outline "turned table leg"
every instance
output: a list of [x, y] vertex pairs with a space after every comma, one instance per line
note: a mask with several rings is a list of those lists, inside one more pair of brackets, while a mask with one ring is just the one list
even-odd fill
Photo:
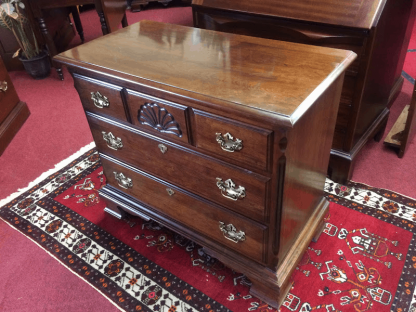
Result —
[[127, 22], [126, 12], [123, 17], [121, 22], [122, 24], [122, 26], [123, 28], [128, 26], [128, 20]]
[[103, 35], [105, 35], [109, 33], [109, 30], [107, 26], [104, 14], [104, 12], [100, 11], [99, 13], [97, 10], [97, 12], [99, 16], [100, 21]]
[[37, 18], [39, 26], [45, 40], [46, 45], [48, 50], [51, 61], [57, 72], [60, 79], [63, 80], [64, 78], [62, 68], [62, 66], [52, 61], [52, 58], [57, 54], [57, 50], [54, 42], [52, 37], [47, 28], [45, 21], [43, 17], [38, 17], [40, 18]]
[[70, 8], [74, 21], [75, 26], [78, 33], [80, 37], [82, 43], [84, 43], [85, 39], [84, 38], [84, 34], [82, 25], [78, 10], [76, 6], [74, 6]]

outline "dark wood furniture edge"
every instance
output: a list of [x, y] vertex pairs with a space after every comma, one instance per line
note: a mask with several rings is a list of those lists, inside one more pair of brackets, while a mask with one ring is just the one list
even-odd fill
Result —
[[[345, 183], [350, 180], [353, 169], [355, 159], [357, 155], [364, 146], [369, 139], [374, 138], [378, 142], [381, 138], [385, 130], [387, 123], [388, 118], [390, 111], [387, 107], [383, 111], [367, 130], [365, 133], [355, 145], [351, 152], [347, 152], [331, 149], [331, 153], [329, 167], [330, 169], [335, 167], [341, 169], [337, 172], [333, 170], [331, 174], [331, 179], [339, 183]], [[344, 164], [344, 166], [334, 165], [334, 163], [337, 163], [340, 162]], [[340, 172], [343, 170], [347, 170], [349, 172]]]
[[3, 122], [0, 125], [0, 157], [4, 151], [9, 144], [22, 126], [29, 116], [30, 112], [25, 102], [20, 101], [13, 109]]
[[[303, 22], [302, 20], [285, 16], [272, 14], [263, 12], [250, 12], [246, 10], [234, 9], [234, 10], [229, 8], [220, 6], [216, 7], [208, 6], [200, 3], [200, 1], [192, 1], [192, 8], [194, 12], [194, 9], [201, 11], [214, 12], [237, 12], [240, 14], [250, 16], [257, 16], [270, 18], [272, 19], [276, 17], [286, 21]], [[380, 19], [382, 13], [387, 2], [387, 0], [383, 0], [378, 4], [380, 4], [377, 10], [377, 12], [373, 17], [372, 22], [368, 24], [368, 27], [356, 27], [356, 29], [367, 31], [376, 26]], [[326, 23], [315, 21], [309, 20], [304, 23], [315, 24], [334, 26], [333, 24], [324, 22]], [[343, 24], [339, 25], [335, 25], [338, 27], [347, 29], [352, 27], [352, 25]]]
[[392, 88], [388, 99], [387, 106], [389, 109], [393, 104], [394, 102], [397, 98], [401, 91], [402, 87], [404, 83], [404, 79], [403, 76], [400, 76], [396, 81]]
[[110, 196], [105, 190], [99, 190], [99, 195], [106, 199], [105, 201], [107, 205], [104, 211], [115, 217], [119, 219], [123, 219], [125, 216], [125, 211], [121, 209], [117, 208], [120, 206], [124, 208], [129, 213], [139, 217], [149, 222], [150, 218], [144, 214], [142, 214], [135, 209], [132, 205], [128, 204], [125, 200], [121, 201], [115, 198]]
[[326, 224], [325, 220], [322, 220], [315, 233], [313, 239], [312, 237], [312, 241], [316, 243], [319, 239], [321, 235], [325, 228]]

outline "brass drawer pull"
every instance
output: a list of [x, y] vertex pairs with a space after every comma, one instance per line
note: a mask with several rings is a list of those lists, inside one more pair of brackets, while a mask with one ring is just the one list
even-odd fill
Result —
[[103, 138], [106, 142], [108, 147], [114, 150], [118, 150], [122, 148], [123, 146], [121, 138], [116, 138], [111, 132], [105, 133], [107, 132], [102, 131]]
[[99, 91], [95, 92], [91, 92], [91, 99], [92, 99], [95, 106], [99, 108], [102, 108], [107, 107], [110, 105], [109, 101], [107, 97], [102, 95]]
[[238, 233], [234, 225], [232, 224], [225, 225], [225, 223], [220, 221], [219, 222], [219, 227], [221, 231], [222, 231], [225, 238], [234, 242], [235, 243], [241, 242], [245, 241], [245, 232], [241, 231], [241, 229]]
[[169, 196], [172, 196], [176, 193], [170, 188], [166, 188], [166, 190]]
[[235, 142], [233, 136], [229, 133], [227, 132], [223, 137], [221, 133], [216, 133], [216, 140], [224, 151], [231, 152], [240, 151], [243, 147], [243, 143], [241, 139], [235, 138]]
[[230, 199], [236, 201], [245, 197], [246, 196], [245, 192], [245, 188], [242, 186], [238, 186], [238, 188], [235, 188], [235, 183], [230, 179], [226, 180], [225, 182], [220, 178], [216, 177], [216, 183], [217, 187], [221, 190], [221, 194], [225, 197]]
[[8, 88], [8, 86], [7, 81], [1, 81], [0, 84], [0, 90], [4, 92], [6, 92]]
[[131, 179], [126, 177], [121, 173], [114, 172], [115, 178], [117, 181], [119, 186], [123, 188], [128, 189], [133, 187], [133, 184]]

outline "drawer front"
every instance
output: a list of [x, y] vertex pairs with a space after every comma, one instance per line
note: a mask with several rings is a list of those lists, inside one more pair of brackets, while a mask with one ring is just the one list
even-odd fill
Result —
[[[258, 261], [263, 261], [264, 257], [265, 236], [267, 228], [254, 222], [201, 200], [152, 176], [128, 166], [128, 167], [123, 166], [103, 157], [102, 158], [102, 163], [108, 184], [135, 198], [141, 202], [148, 205], [175, 220], [223, 245], [224, 245], [246, 256]], [[223, 235], [233, 236], [232, 231], [225, 233], [220, 230], [220, 222], [223, 222], [225, 226], [231, 224], [236, 228], [235, 232], [240, 235], [236, 237], [234, 242]], [[116, 180], [116, 172], [120, 180]], [[118, 174], [123, 174], [124, 178]], [[243, 236], [240, 231], [244, 232]]]
[[187, 114], [187, 110], [186, 106], [159, 99], [148, 95], [130, 90], [127, 90], [127, 99], [128, 107], [132, 122], [136, 126], [147, 132], [152, 132], [163, 137], [170, 139], [178, 139], [184, 142], [188, 143]]
[[[98, 151], [111, 156], [192, 192], [244, 215], [263, 222], [265, 218], [266, 197], [269, 178], [248, 172], [204, 156], [191, 150], [185, 149], [177, 145], [146, 134], [132, 128], [115, 123], [111, 124], [99, 118], [95, 118], [87, 115], [90, 126]], [[108, 140], [109, 132], [114, 137], [113, 141], [121, 141], [122, 147], [117, 150], [117, 143], [108, 145], [103, 136], [103, 131]], [[232, 182], [235, 183], [235, 188], [231, 187]], [[228, 179], [233, 181], [226, 183]], [[221, 178], [222, 182], [216, 179]]]
[[194, 128], [195, 146], [201, 149], [209, 151], [227, 158], [231, 160], [251, 165], [263, 170], [270, 170], [270, 154], [272, 141], [272, 132], [252, 126], [244, 125], [244, 124], [200, 111], [194, 109], [195, 130]]
[[94, 79], [76, 74], [73, 74], [75, 87], [78, 92], [85, 110], [101, 115], [117, 119], [124, 121], [128, 121], [123, 103], [121, 92], [122, 91], [122, 87], [107, 83]]

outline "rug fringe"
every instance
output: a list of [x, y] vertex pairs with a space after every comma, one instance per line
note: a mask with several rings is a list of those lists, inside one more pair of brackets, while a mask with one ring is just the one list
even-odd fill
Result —
[[[31, 237], [20, 231], [15, 227], [7, 221], [0, 217], [1, 222], [2, 221], [16, 231], [24, 236], [30, 240], [51, 256], [53, 258], [60, 264], [73, 274], [75, 275], [83, 281], [85, 282], [98, 292], [118, 309], [122, 312], [128, 312], [117, 305], [117, 304], [110, 299], [101, 291], [85, 279], [68, 267], [62, 262], [53, 254], [44, 248], [37, 242], [31, 238]], [[87, 145], [88, 146], [91, 144]]]
[[33, 181], [29, 183], [27, 187], [19, 189], [16, 192], [1, 200], [0, 201], [0, 208], [2, 207], [31, 188], [42, 181], [49, 176], [66, 166], [74, 160], [90, 150], [95, 147], [95, 143], [92, 142], [87, 145], [81, 148], [81, 149], [62, 161], [55, 165], [55, 167], [43, 173], [37, 178]]

